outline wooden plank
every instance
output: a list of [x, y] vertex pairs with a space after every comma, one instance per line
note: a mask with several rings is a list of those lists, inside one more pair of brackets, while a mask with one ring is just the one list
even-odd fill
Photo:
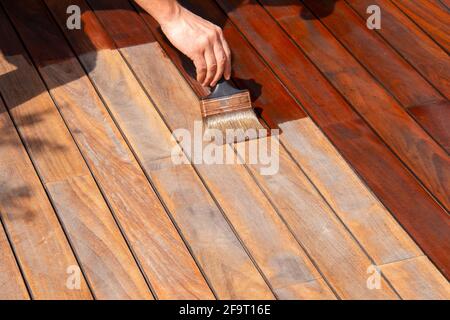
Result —
[[[302, 288], [308, 282], [316, 297], [330, 298], [334, 296], [324, 283], [308, 258], [253, 180], [243, 165], [216, 165], [196, 164], [195, 166], [209, 189], [266, 277], [279, 298], [308, 298]], [[137, 14], [129, 11], [132, 7], [125, 1], [93, 1], [89, 2], [110, 35], [116, 40], [121, 52], [160, 111], [171, 130], [183, 127], [193, 134], [194, 130], [194, 120], [198, 120], [199, 114], [198, 100], [180, 76], [178, 72], [154, 39]], [[134, 37], [148, 42], [147, 44], [133, 45]], [[222, 146], [224, 152], [235, 154], [230, 145]], [[128, 30], [140, 30], [138, 35], [132, 33], [127, 36]], [[192, 158], [192, 150], [185, 150], [190, 158]]]
[[[10, 34], [4, 38], [8, 47], [7, 52], [16, 52], [15, 56], [7, 56], [8, 63], [3, 58], [0, 62], [0, 69], [7, 70], [11, 65], [15, 67], [14, 75], [1, 79], [0, 89], [6, 97], [17, 125], [39, 174], [46, 188], [84, 270], [95, 297], [99, 299], [129, 299], [134, 298], [147, 299], [151, 298], [149, 288], [108, 208], [71, 136], [34, 68], [27, 61], [27, 55], [10, 28]], [[23, 92], [39, 92], [36, 97], [29, 97], [29, 101], [23, 101]], [[49, 164], [61, 167], [54, 170]]]
[[449, 53], [450, 51], [450, 28], [448, 22], [450, 18], [448, 12], [432, 1], [404, 0], [390, 0], [407, 15], [444, 49]]
[[443, 146], [446, 150], [450, 150], [450, 130], [448, 124], [448, 119], [450, 119], [450, 101], [449, 100], [445, 101], [441, 101], [441, 102], [419, 105], [409, 108], [408, 111], [425, 127], [430, 128], [434, 128], [429, 132], [436, 132], [435, 136], [439, 135], [444, 136], [445, 142], [444, 140]]
[[[5, 233], [3, 226], [0, 225], [0, 296], [0, 300], [26, 300], [30, 299], [24, 280], [22, 276]], [[4, 115], [0, 115], [0, 119], [4, 117]], [[4, 122], [1, 119], [0, 122]]]
[[[415, 179], [391, 153], [358, 116], [329, 85], [296, 47], [292, 43], [274, 22], [260, 7], [250, 3], [234, 9], [238, 4], [231, 1], [222, 4], [229, 12], [229, 16], [276, 73], [283, 83], [300, 102], [304, 108], [346, 159], [387, 207], [420, 244], [440, 267], [444, 273], [450, 262], [448, 256], [442, 254], [442, 248], [449, 242], [442, 239], [448, 239], [448, 226], [446, 213], [417, 183]], [[281, 47], [282, 51], [274, 51], [273, 47]], [[428, 216], [424, 217], [423, 212], [427, 212]]]
[[[16, 260], [2, 224], [0, 221], [0, 296], [0, 300], [26, 300], [30, 299], [25, 283], [20, 271]], [[4, 149], [6, 144], [22, 143], [19, 141], [10, 140], [5, 138], [7, 135], [3, 136], [3, 132], [11, 132], [13, 128], [11, 121], [1, 99], [0, 100], [0, 132], [2, 132], [2, 136], [0, 139], [0, 149]], [[0, 166], [0, 171], [3, 169]]]
[[[71, 288], [65, 285], [69, 275], [67, 271], [69, 267], [77, 268], [78, 264], [75, 258], [31, 162], [13, 125], [2, 103], [0, 101], [0, 126], [1, 130], [0, 159], [0, 217], [14, 247], [17, 258], [34, 299], [91, 299], [91, 294], [82, 274], [79, 274], [79, 288]], [[6, 292], [10, 298], [27, 298], [27, 291], [17, 269], [14, 271], [9, 268], [9, 273], [1, 273], [0, 282], [5, 284], [0, 291], [2, 298]], [[5, 26], [6, 19], [0, 9], [0, 35], [3, 35], [3, 31], [8, 30]], [[2, 271], [4, 267], [3, 262], [3, 255], [8, 256], [8, 251], [2, 249], [7, 243], [4, 237], [0, 240], [2, 256]], [[11, 276], [6, 283], [4, 277]], [[14, 286], [9, 281], [15, 281]], [[13, 261], [9, 266], [14, 267]], [[0, 76], [4, 71], [0, 69]]]
[[[335, 289], [342, 299], [393, 299], [397, 297], [388, 284], [382, 278], [383, 290], [372, 290], [366, 285], [367, 275], [367, 270], [373, 263], [367, 256], [340, 221], [305, 175], [299, 169], [286, 152], [281, 147], [279, 157], [279, 171], [274, 175], [262, 175], [261, 170], [266, 166], [259, 163], [254, 164], [247, 161], [253, 175], [277, 208], [304, 247], [317, 264], [328, 281]], [[272, 144], [278, 144], [278, 139], [274, 136], [268, 138], [250, 141], [236, 146], [237, 151], [242, 159], [250, 159], [250, 150], [264, 150], [273, 148]], [[369, 233], [364, 236], [369, 237]]]
[[425, 256], [414, 258], [381, 266], [381, 272], [391, 279], [403, 279], [398, 282], [404, 284], [401, 286], [397, 286], [396, 289], [404, 299], [415, 300], [448, 300], [450, 297], [450, 284]]
[[[5, 233], [3, 226], [0, 225], [0, 295], [0, 300], [29, 300], [30, 298], [22, 276]], [[1, 114], [0, 117], [4, 117]]]
[[[346, 225], [378, 264], [382, 264], [419, 255], [420, 251], [380, 203], [362, 183], [310, 119], [302, 119], [303, 114], [294, 101], [271, 73], [232, 25], [227, 24], [223, 30], [233, 52], [234, 68], [234, 76], [240, 79], [251, 79], [261, 87], [259, 91], [254, 89], [255, 85], [249, 87], [256, 98], [254, 104], [261, 112], [262, 118], [277, 122], [282, 132], [279, 139], [294, 157], [323, 195]], [[141, 14], [168, 54], [199, 95], [205, 95], [207, 90], [195, 85], [196, 83], [189, 74], [189, 64], [164, 38], [158, 30], [156, 22], [149, 15]], [[222, 20], [220, 10], [213, 3], [196, 0], [180, 1], [185, 7], [217, 24]], [[322, 221], [328, 221], [328, 225], [333, 225], [333, 220], [322, 214]], [[285, 184], [272, 183], [275, 193]], [[321, 240], [317, 245], [321, 248], [327, 246], [329, 242]], [[272, 202], [284, 200], [289, 203], [285, 196], [281, 195]], [[289, 194], [298, 187], [295, 185], [284, 193]], [[335, 233], [339, 234], [339, 227], [334, 227]], [[298, 207], [295, 202], [291, 207]], [[283, 209], [290, 206], [282, 205]], [[308, 182], [305, 187], [308, 190]], [[301, 216], [301, 210], [297, 215]]]
[[[211, 292], [193, 259], [165, 211], [110, 117], [83, 70], [65, 42], [42, 3], [27, 0], [27, 10], [22, 10], [24, 3], [19, 4], [5, 0], [4, 5], [28, 48], [62, 115], [114, 212], [158, 298], [213, 298]], [[43, 45], [43, 43], [54, 49], [50, 52]]]
[[[368, 29], [365, 20], [360, 19], [354, 11], [344, 2], [336, 3], [333, 14], [322, 19], [322, 23], [329, 29], [327, 30], [315, 19], [306, 20], [297, 18], [295, 14], [309, 12], [308, 8], [318, 16], [323, 16], [333, 0], [329, 1], [304, 1], [304, 5], [297, 8], [274, 7], [266, 6], [274, 17], [281, 22], [283, 26], [298, 43], [308, 42], [302, 47], [314, 62], [338, 89], [353, 105], [378, 132], [409, 166], [423, 181], [424, 174], [428, 177], [430, 173], [424, 173], [410, 162], [408, 158], [413, 156], [413, 151], [408, 147], [407, 156], [396, 141], [396, 137], [403, 139], [403, 134], [394, 131], [407, 129], [410, 137], [416, 136], [420, 139], [425, 136], [417, 130], [415, 122], [399, 110], [398, 104], [384, 92], [383, 87], [387, 89], [405, 109], [416, 106], [425, 106], [448, 101], [375, 32]], [[450, 129], [441, 126], [439, 121], [429, 124], [431, 121], [421, 122], [419, 117], [415, 119], [423, 126], [442, 147], [450, 146]], [[376, 109], [381, 110], [379, 105], [385, 106], [382, 112], [367, 112], [368, 108], [375, 103]], [[346, 79], [346, 74], [362, 81], [359, 85], [353, 82], [349, 83]], [[381, 127], [379, 121], [373, 117], [377, 115], [382, 115], [386, 131]], [[422, 57], [439, 68], [439, 63], [432, 57]], [[441, 49], [446, 58], [441, 62], [449, 67], [450, 57]], [[371, 75], [377, 79], [383, 86], [377, 85], [371, 80]], [[436, 189], [436, 183], [423, 183], [430, 188]], [[356, 86], [358, 95], [363, 95], [364, 99], [357, 97], [353, 90]], [[426, 151], [421, 149], [419, 153], [421, 157], [426, 156]], [[356, 62], [358, 61], [369, 71], [370, 75]], [[364, 100], [368, 107], [363, 107], [360, 100]], [[273, 0], [262, 2], [268, 5], [274, 2]], [[330, 33], [336, 37], [340, 44], [331, 37]], [[350, 53], [344, 52], [341, 43]], [[322, 50], [314, 54], [318, 46]], [[434, 112], [435, 108], [429, 108], [430, 112]], [[385, 25], [390, 22], [383, 20]], [[332, 62], [327, 61], [333, 56]], [[416, 47], [408, 45], [409, 49]], [[432, 168], [428, 164], [425, 168]], [[386, 138], [391, 135], [393, 139]], [[445, 150], [450, 152], [450, 147]], [[368, 96], [367, 91], [372, 92]], [[427, 142], [427, 146], [433, 143]], [[392, 115], [394, 119], [388, 116]]]
[[[65, 33], [85, 68], [89, 70], [88, 74], [104, 100], [119, 126], [158, 191], [159, 197], [163, 200], [190, 246], [215, 291], [220, 299], [262, 299], [273, 298], [273, 295], [211, 197], [194, 170], [190, 165], [175, 166], [170, 159], [172, 150], [176, 147], [176, 143], [151, 102], [118, 52], [111, 49], [111, 40], [83, 0], [56, 1], [46, 0], [47, 5]], [[69, 4], [77, 4], [83, 10], [83, 31], [69, 31], [65, 29], [66, 17], [66, 9]]]
[[394, 5], [390, 1], [370, 0], [348, 0], [346, 1], [365, 21], [369, 15], [365, 12], [370, 5], [378, 5], [382, 12], [382, 28], [376, 31], [409, 62], [417, 70], [433, 84], [447, 99], [450, 98], [450, 80], [448, 76], [450, 73], [450, 59], [447, 53], [432, 40], [415, 24]]
[[[277, 7], [271, 6], [271, 0], [264, 0], [266, 7], [303, 50], [306, 54], [336, 88], [404, 162], [430, 191], [446, 208], [450, 208], [450, 187], [448, 183], [450, 176], [450, 159], [448, 155], [407, 113], [358, 63], [348, 52], [344, 50], [328, 31], [316, 20], [299, 19], [298, 15], [302, 12], [308, 11], [308, 7]], [[351, 51], [355, 54], [366, 64], [370, 63], [378, 74], [389, 74], [391, 79], [396, 79], [392, 87], [406, 79], [413, 80], [415, 76], [419, 76], [413, 84], [408, 82], [408, 86], [415, 87], [414, 93], [419, 88], [427, 88], [427, 82], [419, 83], [423, 79], [414, 71], [402, 74], [402, 66], [405, 72], [408, 65], [380, 41], [371, 41], [379, 38], [372, 38], [366, 26], [361, 23], [355, 13], [342, 2], [337, 2], [335, 6], [334, 13], [322, 21], [347, 44], [351, 41]], [[322, 15], [331, 2], [303, 1], [316, 15]], [[376, 56], [384, 56], [389, 57], [386, 61]], [[398, 65], [392, 62], [398, 57]], [[388, 77], [382, 76], [384, 84]], [[362, 42], [371, 44], [367, 48]], [[349, 28], [354, 30], [350, 33], [346, 32]], [[403, 92], [412, 90], [401, 88]], [[429, 99], [424, 89], [425, 99]], [[440, 99], [438, 94], [434, 99]], [[376, 60], [378, 64], [371, 63]]]
[[131, 253], [93, 179], [90, 175], [76, 177], [56, 182], [51, 182], [46, 185], [57, 212], [66, 227], [67, 233], [75, 248], [89, 280], [96, 299], [108, 300], [117, 299], [154, 299], [138, 266]]

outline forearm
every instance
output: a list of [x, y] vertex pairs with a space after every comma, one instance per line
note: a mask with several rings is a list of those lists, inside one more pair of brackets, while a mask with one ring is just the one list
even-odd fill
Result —
[[169, 22], [174, 19], [180, 14], [181, 8], [176, 0], [135, 0], [137, 4], [138, 4], [151, 15], [161, 24]]

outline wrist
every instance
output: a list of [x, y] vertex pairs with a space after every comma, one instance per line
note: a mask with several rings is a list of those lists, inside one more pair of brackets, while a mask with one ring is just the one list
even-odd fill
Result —
[[159, 24], [162, 25], [169, 23], [176, 20], [180, 17], [182, 11], [182, 7], [175, 1], [165, 1], [165, 4], [160, 6], [153, 7], [152, 9], [149, 8], [148, 12], [152, 15]]

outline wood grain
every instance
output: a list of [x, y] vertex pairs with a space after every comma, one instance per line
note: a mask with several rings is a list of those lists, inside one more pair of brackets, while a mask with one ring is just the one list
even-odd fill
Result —
[[[14, 49], [18, 53], [14, 57], [10, 56], [6, 58], [17, 68], [13, 78], [8, 77], [2, 80], [0, 91], [4, 92], [12, 108], [11, 112], [45, 186], [84, 269], [94, 294], [97, 299], [128, 299], [133, 298], [150, 299], [151, 295], [148, 287], [108, 208], [71, 136], [34, 68], [26, 60], [26, 54], [16, 38], [9, 35], [6, 39], [10, 50]], [[15, 107], [22, 99], [23, 91], [9, 90], [9, 88], [22, 88], [16, 84], [22, 84], [31, 92], [41, 92], [38, 96]], [[53, 170], [51, 165], [60, 166], [60, 169]], [[2, 59], [1, 66], [6, 67], [6, 62]]]
[[[333, 297], [328, 288], [323, 286], [319, 275], [303, 251], [252, 179], [243, 165], [217, 165], [195, 164], [196, 169], [215, 198], [247, 248], [266, 277], [279, 298], [306, 298], [300, 290], [302, 284], [313, 281], [318, 296], [322, 292], [324, 297]], [[120, 34], [117, 46], [124, 42], [131, 46], [134, 34], [126, 38], [127, 29], [120, 26], [130, 26], [130, 30], [142, 30], [137, 39], [147, 39], [148, 43], [121, 48], [121, 52], [150, 96], [171, 130], [183, 127], [192, 133], [194, 129], [194, 120], [200, 120], [199, 103], [196, 97], [163, 52], [137, 14], [124, 13], [130, 8], [128, 3], [121, 1], [100, 1], [94, 0], [89, 2], [110, 35], [115, 39], [115, 35]], [[234, 155], [230, 145], [220, 147]], [[192, 158], [192, 150], [186, 150], [188, 158]], [[122, 20], [121, 24], [114, 23], [115, 19]]]
[[[281, 214], [311, 257], [317, 264], [327, 280], [333, 287], [341, 299], [396, 299], [397, 296], [382, 278], [383, 290], [371, 290], [366, 286], [367, 270], [372, 263], [364, 252], [339, 220], [308, 179], [299, 169], [286, 152], [281, 147], [279, 157], [279, 171], [273, 175], [261, 175], [262, 169], [267, 166], [260, 163], [254, 164], [248, 161], [250, 157], [249, 150], [269, 150], [274, 147], [270, 145], [279, 143], [276, 137], [271, 137], [238, 144], [236, 150], [242, 159], [246, 159], [253, 175], [264, 190], [266, 194], [279, 210]], [[369, 238], [369, 234], [359, 233], [359, 235], [363, 234]]]
[[390, 0], [396, 5], [416, 23], [448, 53], [450, 52], [450, 28], [448, 23], [450, 14], [447, 9], [446, 11], [434, 1], [402, 0]]
[[[0, 126], [2, 134], [0, 148], [0, 210], [1, 220], [8, 233], [19, 263], [34, 299], [92, 299], [91, 295], [82, 274], [79, 276], [80, 284], [79, 289], [70, 289], [65, 285], [68, 277], [67, 270], [70, 266], [78, 267], [77, 262], [40, 181], [27, 154], [8, 114], [0, 101]], [[6, 283], [5, 287], [1, 288], [0, 292], [19, 296], [26, 297], [26, 290], [16, 268], [15, 272], [16, 276], [7, 281], [16, 280], [14, 292], [10, 292], [11, 284]], [[0, 35], [10, 28], [5, 26], [6, 19], [0, 9]], [[4, 237], [1, 241], [2, 247], [6, 245]], [[7, 256], [7, 250], [1, 252]], [[2, 281], [6, 274], [1, 275]], [[0, 55], [1, 62], [4, 56]]]
[[93, 179], [90, 175], [75, 177], [62, 181], [49, 183], [46, 185], [57, 212], [66, 227], [68, 236], [74, 245], [94, 292], [96, 299], [108, 300], [119, 299], [154, 299], [133, 257]]
[[218, 297], [222, 299], [261, 299], [274, 298], [269, 288], [238, 240], [194, 170], [190, 165], [175, 166], [171, 161], [172, 150], [176, 147], [176, 143], [154, 106], [136, 80], [117, 50], [109, 50], [111, 40], [84, 1], [75, 1], [47, 0], [46, 3], [60, 25], [65, 30], [65, 9], [70, 3], [82, 7], [84, 28], [84, 32], [65, 32], [72, 45], [86, 69], [95, 64], [95, 68], [89, 70], [88, 74], [104, 100], [120, 128], [158, 191], [159, 197], [163, 200], [190, 246]]
[[[30, 299], [25, 283], [20, 271], [16, 260], [2, 224], [0, 222], [0, 300], [25, 300]], [[14, 130], [12, 123], [1, 99], [0, 100], [0, 130], [1, 132]], [[20, 143], [20, 141], [15, 141], [7, 140], [2, 137], [0, 140], [0, 148], [4, 148], [4, 144], [8, 144], [16, 142]], [[3, 170], [1, 165], [0, 170]]]
[[415, 300], [448, 300], [450, 297], [450, 284], [434, 266], [427, 257], [423, 256], [381, 266], [381, 272], [391, 279], [400, 280], [401, 286], [396, 286], [396, 290], [404, 299]]
[[[213, 298], [211, 292], [193, 259], [126, 144], [86, 75], [55, 25], [42, 3], [27, 0], [27, 11], [21, 10], [22, 5], [6, 0], [4, 5], [31, 54], [63, 117], [117, 218], [158, 298], [184, 299], [189, 298]], [[50, 52], [42, 47], [43, 42], [54, 49]]]
[[[450, 208], [450, 189], [448, 182], [450, 178], [450, 159], [448, 155], [407, 113], [358, 63], [332, 36], [317, 20], [299, 19], [300, 9], [304, 15], [308, 8], [302, 7], [292, 8], [270, 6], [272, 0], [264, 0], [262, 2], [312, 61], [355, 109], [383, 139], [431, 192], [446, 208]], [[383, 78], [384, 85], [387, 73], [396, 81], [391, 82], [396, 89], [395, 84], [406, 82], [411, 88], [424, 88], [423, 90], [414, 90], [422, 93], [425, 99], [429, 99], [425, 88], [433, 89], [412, 69], [407, 73], [402, 74], [409, 66], [392, 51], [380, 41], [370, 42], [379, 38], [372, 38], [366, 26], [361, 23], [358, 18], [344, 2], [337, 2], [333, 14], [322, 20], [330, 29], [347, 44], [351, 40], [351, 51], [364, 63], [372, 64], [375, 59], [378, 63], [372, 65]], [[318, 15], [322, 15], [331, 2], [327, 1], [308, 1], [303, 2]], [[398, 90], [404, 92], [412, 90], [403, 88]], [[376, 58], [385, 55], [387, 60]], [[409, 81], [418, 80], [412, 85]], [[362, 42], [370, 44], [367, 48]], [[383, 50], [384, 54], [379, 54], [379, 50]], [[393, 63], [397, 57], [398, 64]], [[346, 30], [353, 30], [349, 34]]]
[[[254, 76], [254, 81], [263, 87], [260, 93], [254, 90], [255, 86], [249, 88], [256, 97], [254, 104], [261, 112], [263, 118], [277, 122], [282, 131], [280, 139], [283, 144], [300, 164], [328, 201], [339, 216], [363, 245], [366, 251], [375, 259], [376, 263], [385, 263], [417, 256], [420, 252], [411, 240], [390, 215], [353, 172], [312, 122], [308, 119], [302, 119], [302, 113], [295, 102], [263, 63], [258, 58], [238, 32], [232, 25], [227, 24], [224, 29], [225, 36], [232, 49], [234, 64], [234, 75], [239, 79], [248, 79]], [[176, 65], [193, 87], [198, 95], [203, 95], [207, 92], [198, 85], [185, 68], [187, 63], [170, 45], [158, 30], [156, 22], [146, 14], [141, 14]], [[210, 2], [192, 0], [180, 1], [182, 5], [213, 22], [218, 23], [224, 19], [220, 17], [220, 9]], [[273, 202], [284, 202], [281, 207], [290, 207], [291, 224], [300, 230], [295, 221], [295, 216], [302, 216], [302, 212], [309, 212], [321, 206], [314, 206], [309, 210], [294, 210], [300, 205], [287, 198], [278, 191], [288, 184], [279, 179], [271, 178], [281, 183], [266, 183], [275, 190], [266, 193], [279, 195]], [[322, 215], [312, 215], [316, 220], [328, 225], [338, 236], [331, 242], [351, 247], [339, 224], [335, 222], [328, 209], [322, 209]], [[330, 242], [325, 237], [316, 244], [321, 248], [326, 248]], [[284, 193], [289, 194], [299, 188], [295, 185]], [[302, 184], [306, 190], [313, 188], [303, 180]], [[316, 253], [314, 243], [308, 243], [314, 249], [310, 252]], [[290, 166], [294, 176], [299, 174]], [[316, 198], [316, 202], [321, 203], [324, 201]], [[326, 259], [319, 260], [326, 265]], [[337, 257], [332, 252], [329, 257]], [[310, 222], [314, 222], [314, 218], [309, 218]], [[305, 230], [301, 234], [309, 234]], [[268, 118], [268, 113], [274, 117]]]
[[450, 59], [447, 53], [432, 40], [413, 22], [394, 5], [390, 1], [370, 0], [347, 0], [346, 2], [357, 12], [364, 21], [367, 19], [366, 8], [371, 5], [378, 5], [382, 11], [382, 28], [378, 32], [381, 36], [407, 60], [410, 64], [433, 84], [447, 99], [450, 98], [450, 80], [448, 75], [450, 74]]
[[[227, 12], [230, 18], [258, 51], [283, 83], [300, 102], [304, 108], [346, 159], [360, 175], [385, 205], [414, 237], [440, 267], [444, 274], [449, 265], [448, 256], [442, 254], [442, 248], [446, 246], [448, 234], [448, 223], [447, 215], [421, 187], [415, 179], [361, 119], [329, 85], [305, 57], [292, 43], [269, 16], [258, 6], [252, 2], [235, 9], [239, 3], [233, 1], [219, 2]], [[427, 212], [428, 216], [424, 217], [423, 212]], [[277, 51], [272, 48], [283, 48]]]
[[[430, 147], [430, 154], [426, 156], [426, 151], [420, 150], [420, 156], [428, 158], [421, 161], [411, 161], [410, 157], [415, 159], [417, 155], [413, 155], [414, 151], [407, 147], [408, 154], [395, 140], [396, 137], [403, 140], [406, 132], [410, 138], [416, 136], [419, 141], [425, 142], [427, 137], [419, 131], [416, 124], [405, 112], [399, 111], [400, 107], [384, 90], [385, 87], [407, 111], [410, 107], [448, 101], [375, 32], [368, 29], [365, 20], [360, 19], [354, 11], [344, 2], [336, 2], [333, 14], [321, 20], [328, 30], [323, 27], [316, 19], [298, 19], [294, 15], [307, 14], [314, 16], [311, 12], [307, 13], [309, 7], [316, 16], [324, 16], [327, 9], [334, 1], [312, 1], [306, 0], [305, 5], [295, 9], [267, 7], [277, 20], [281, 20], [284, 27], [297, 42], [302, 44], [305, 51], [319, 68], [372, 126], [422, 180], [429, 179], [431, 172], [425, 172], [431, 164], [425, 164], [431, 153], [435, 153], [432, 142], [426, 142]], [[450, 145], [450, 129], [440, 126], [438, 122], [428, 125], [430, 121], [422, 123], [416, 118], [421, 126], [427, 130], [442, 147]], [[439, 181], [429, 182], [425, 180], [424, 184], [430, 188], [432, 192], [446, 192], [439, 189]], [[331, 37], [328, 48], [323, 44], [325, 39], [329, 38], [330, 33], [334, 35], [340, 43], [334, 42]], [[436, 63], [434, 57], [422, 57], [439, 68], [440, 63]], [[354, 91], [359, 95], [363, 96], [366, 107], [358, 100]], [[449, 67], [450, 58], [442, 51], [447, 57], [441, 62]], [[349, 82], [345, 76], [351, 76], [353, 80], [360, 79], [360, 83]], [[382, 112], [371, 112], [367, 109], [374, 105], [377, 110], [382, 110]], [[370, 73], [369, 75], [358, 65], [357, 61], [363, 65]], [[375, 115], [383, 115], [383, 121], [375, 120]], [[377, 85], [375, 81], [371, 80], [372, 75], [383, 85]], [[341, 43], [351, 54], [340, 48]], [[424, 168], [417, 168], [417, 164], [423, 163]], [[269, 0], [262, 3], [272, 4], [274, 0]], [[319, 46], [321, 50], [316, 55], [315, 51]], [[380, 122], [385, 126], [385, 130], [381, 127]], [[441, 152], [441, 157], [448, 155]], [[430, 107], [430, 113], [435, 110]], [[357, 59], [355, 62], [351, 55]], [[383, 20], [384, 24], [390, 23]], [[450, 148], [446, 148], [447, 154]], [[334, 58], [329, 62], [331, 56]], [[435, 177], [430, 180], [439, 178]]]

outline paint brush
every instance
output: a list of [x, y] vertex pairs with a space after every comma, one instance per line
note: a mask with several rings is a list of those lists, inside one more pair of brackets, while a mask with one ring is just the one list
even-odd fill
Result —
[[209, 130], [213, 129], [221, 131], [227, 143], [238, 142], [257, 138], [260, 130], [265, 129], [259, 121], [252, 107], [251, 102], [250, 94], [248, 90], [240, 90], [233, 86], [231, 82], [222, 78], [213, 89], [210, 95], [200, 100], [202, 118], [204, 119], [205, 130]]

